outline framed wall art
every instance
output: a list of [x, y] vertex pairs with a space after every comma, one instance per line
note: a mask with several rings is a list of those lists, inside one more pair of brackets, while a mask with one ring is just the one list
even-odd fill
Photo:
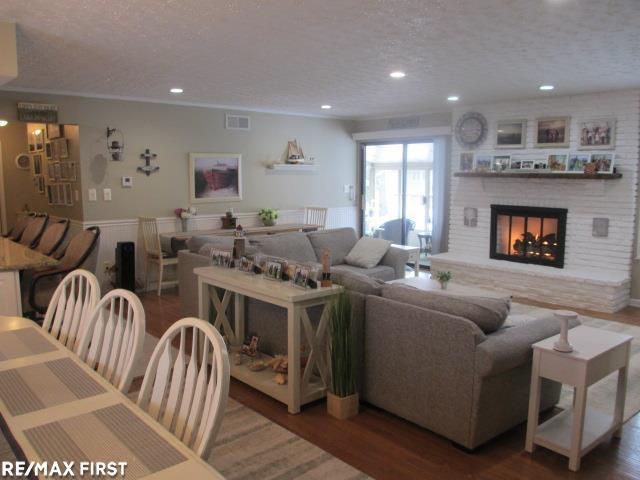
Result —
[[526, 130], [527, 120], [503, 120], [496, 123], [496, 132], [495, 149], [512, 149], [525, 148], [526, 144]]
[[538, 118], [536, 121], [536, 147], [540, 148], [559, 147], [569, 147], [569, 141], [570, 117], [566, 116], [560, 117], [552, 117]]
[[578, 149], [582, 150], [605, 149], [613, 149], [615, 145], [615, 132], [616, 118], [602, 118], [585, 121], [579, 123], [580, 141]]
[[242, 200], [242, 181], [241, 154], [197, 153], [190, 153], [189, 161], [190, 203], [228, 202]]

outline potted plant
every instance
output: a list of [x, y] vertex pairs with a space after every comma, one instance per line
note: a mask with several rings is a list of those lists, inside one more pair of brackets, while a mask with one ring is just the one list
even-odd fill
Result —
[[278, 217], [278, 212], [276, 209], [268, 208], [263, 208], [258, 211], [258, 215], [261, 220], [265, 226], [274, 226]]
[[351, 304], [349, 294], [343, 290], [337, 297], [331, 306], [330, 315], [330, 351], [331, 373], [331, 388], [327, 398], [327, 410], [330, 415], [339, 419], [346, 419], [357, 414], [359, 406], [359, 396], [356, 391], [353, 367], [351, 327]]
[[450, 271], [438, 271], [435, 275], [436, 280], [439, 282], [442, 290], [446, 290], [447, 288], [448, 282], [452, 279], [452, 275]]

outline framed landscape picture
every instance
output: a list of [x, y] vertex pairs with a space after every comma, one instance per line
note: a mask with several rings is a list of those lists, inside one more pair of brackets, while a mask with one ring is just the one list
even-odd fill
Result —
[[615, 126], [616, 122], [615, 118], [602, 118], [580, 122], [579, 126], [580, 130], [580, 140], [579, 149], [583, 150], [602, 149], [613, 149], [615, 145]]
[[189, 161], [190, 203], [201, 203], [237, 201], [242, 200], [241, 154], [200, 153], [190, 153]]
[[497, 121], [495, 148], [503, 149], [504, 148], [514, 149], [519, 148], [525, 148], [526, 142], [526, 120]]
[[557, 147], [569, 147], [569, 137], [570, 117], [545, 117], [536, 120], [536, 147], [540, 148]]

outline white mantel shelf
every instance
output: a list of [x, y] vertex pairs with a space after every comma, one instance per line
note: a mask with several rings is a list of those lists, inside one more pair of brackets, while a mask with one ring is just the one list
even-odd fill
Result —
[[276, 163], [268, 166], [267, 168], [274, 171], [279, 172], [317, 172], [317, 165], [313, 164], [284, 164]]
[[588, 174], [584, 173], [573, 173], [529, 172], [511, 172], [507, 173], [493, 172], [466, 172], [460, 171], [454, 173], [454, 176], [459, 177], [493, 178], [518, 179], [526, 178], [547, 179], [578, 180], [612, 180], [622, 178], [622, 173], [613, 173], [609, 174], [605, 173]]

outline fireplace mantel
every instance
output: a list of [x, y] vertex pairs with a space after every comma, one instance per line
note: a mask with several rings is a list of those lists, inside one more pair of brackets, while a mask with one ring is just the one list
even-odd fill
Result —
[[489, 172], [474, 172], [460, 171], [454, 173], [454, 176], [459, 177], [493, 178], [516, 179], [528, 178], [543, 179], [581, 180], [613, 180], [622, 178], [622, 173], [613, 173], [609, 174], [603, 173], [590, 174], [582, 173], [565, 173], [523, 172], [511, 173]]

